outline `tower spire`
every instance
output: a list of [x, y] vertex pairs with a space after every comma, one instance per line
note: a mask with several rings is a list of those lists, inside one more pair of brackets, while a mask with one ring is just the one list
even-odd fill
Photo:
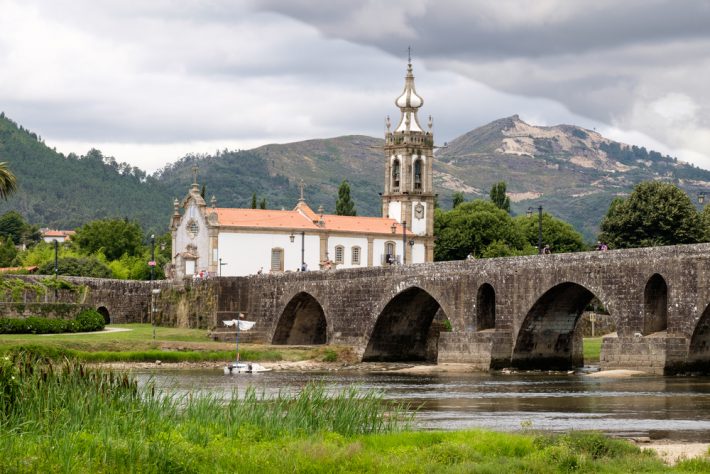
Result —
[[401, 109], [401, 117], [399, 123], [394, 132], [424, 132], [418, 122], [417, 113], [418, 109], [423, 105], [424, 101], [416, 92], [411, 61], [411, 52], [409, 52], [409, 59], [405, 81], [404, 89], [401, 95], [395, 100], [395, 104]]

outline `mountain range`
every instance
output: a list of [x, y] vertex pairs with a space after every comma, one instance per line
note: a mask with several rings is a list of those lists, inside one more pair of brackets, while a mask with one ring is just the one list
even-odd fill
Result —
[[[379, 193], [383, 187], [383, 139], [357, 135], [268, 145], [250, 150], [223, 151], [210, 155], [187, 155], [151, 175], [93, 149], [83, 156], [61, 154], [46, 146], [41, 137], [0, 114], [0, 157], [17, 177], [20, 190], [0, 205], [0, 213], [16, 209], [31, 223], [46, 227], [71, 229], [98, 218], [115, 217], [136, 219], [148, 233], [166, 232], [174, 198], [182, 199], [192, 181], [192, 167], [198, 165], [198, 182], [204, 186], [207, 200], [214, 194], [220, 207], [249, 207], [253, 194], [266, 201], [269, 208], [293, 208], [299, 196], [299, 181], [305, 181], [305, 200], [315, 209], [322, 205], [326, 212], [334, 212], [338, 186], [347, 178], [359, 215], [380, 215]], [[452, 193], [463, 192], [467, 199], [487, 197], [489, 189], [498, 181], [506, 181], [514, 213], [523, 213], [530, 207], [543, 206], [544, 210], [571, 223], [590, 240], [594, 239], [600, 221], [614, 196], [627, 195], [637, 183], [646, 180], [661, 180], [674, 183], [693, 196], [700, 190], [710, 190], [710, 172], [653, 151], [612, 141], [594, 131], [571, 125], [544, 127], [527, 124], [516, 115], [495, 121], [466, 133], [436, 151], [434, 182], [440, 207], [450, 208]]]

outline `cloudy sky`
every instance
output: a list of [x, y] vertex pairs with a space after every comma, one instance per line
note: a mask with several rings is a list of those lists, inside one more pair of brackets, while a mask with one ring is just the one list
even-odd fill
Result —
[[568, 123], [596, 129], [610, 138], [645, 146], [710, 169], [710, 2], [704, 1], [664, 0], [597, 0], [593, 2], [562, 0], [389, 0], [385, 1], [299, 0], [264, 1], [202, 0], [0, 0], [0, 110], [62, 152], [84, 154], [92, 147], [151, 172], [188, 153], [200, 153], [348, 134], [382, 135], [384, 116], [398, 114], [392, 100], [401, 92], [408, 48], [411, 44], [418, 92], [425, 98], [424, 115], [432, 114], [437, 141], [444, 142], [495, 119], [517, 113], [528, 122], [541, 125]]

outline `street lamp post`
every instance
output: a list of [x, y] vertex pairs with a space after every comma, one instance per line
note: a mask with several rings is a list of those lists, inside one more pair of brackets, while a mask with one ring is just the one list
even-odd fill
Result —
[[[538, 243], [537, 247], [538, 249], [538, 254], [543, 254], [542, 239], [542, 218], [543, 208], [540, 204], [537, 209], [538, 211]], [[529, 207], [526, 213], [527, 217], [531, 217], [534, 211], [534, 207]]]
[[402, 222], [402, 239], [403, 244], [402, 257], [402, 265], [406, 264], [406, 247], [407, 243], [406, 238], [406, 220]]
[[155, 259], [155, 252], [154, 254], [155, 246], [155, 236], [153, 233], [150, 237], [151, 239], [151, 259], [148, 264], [149, 264], [150, 270], [150, 281], [152, 282], [154, 279], [154, 268], [156, 264]]
[[[300, 233], [301, 237], [301, 262], [300, 271], [304, 271], [305, 269], [305, 231], [301, 231]], [[295, 236], [293, 231], [289, 237], [291, 243], [295, 242]]]
[[56, 283], [58, 276], [58, 241], [59, 240], [55, 239], [53, 240], [54, 246], [54, 273], [55, 283], [54, 287], [55, 299], [55, 303], [58, 297], [58, 286]]
[[227, 265], [227, 263], [226, 262], [222, 262], [222, 258], [221, 257], [217, 260], [219, 260], [219, 275], [221, 278], [221, 272], [222, 266]]

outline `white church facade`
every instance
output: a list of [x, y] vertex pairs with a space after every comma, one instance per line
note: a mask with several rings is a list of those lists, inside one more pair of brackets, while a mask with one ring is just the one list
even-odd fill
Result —
[[209, 276], [243, 276], [258, 273], [367, 267], [395, 264], [409, 264], [433, 261], [433, 220], [435, 196], [432, 177], [434, 150], [431, 118], [426, 132], [419, 124], [417, 112], [424, 102], [416, 93], [410, 61], [405, 80], [404, 92], [394, 101], [402, 113], [398, 124], [392, 132], [388, 116], [385, 143], [385, 176], [382, 197], [382, 217], [341, 216], [314, 212], [304, 200], [301, 185], [301, 198], [292, 210], [218, 208], [214, 196], [208, 206], [201, 194], [195, 171], [191, 188], [182, 202], [175, 200], [171, 224], [173, 256], [172, 267], [173, 277], [177, 279], [201, 274]]

